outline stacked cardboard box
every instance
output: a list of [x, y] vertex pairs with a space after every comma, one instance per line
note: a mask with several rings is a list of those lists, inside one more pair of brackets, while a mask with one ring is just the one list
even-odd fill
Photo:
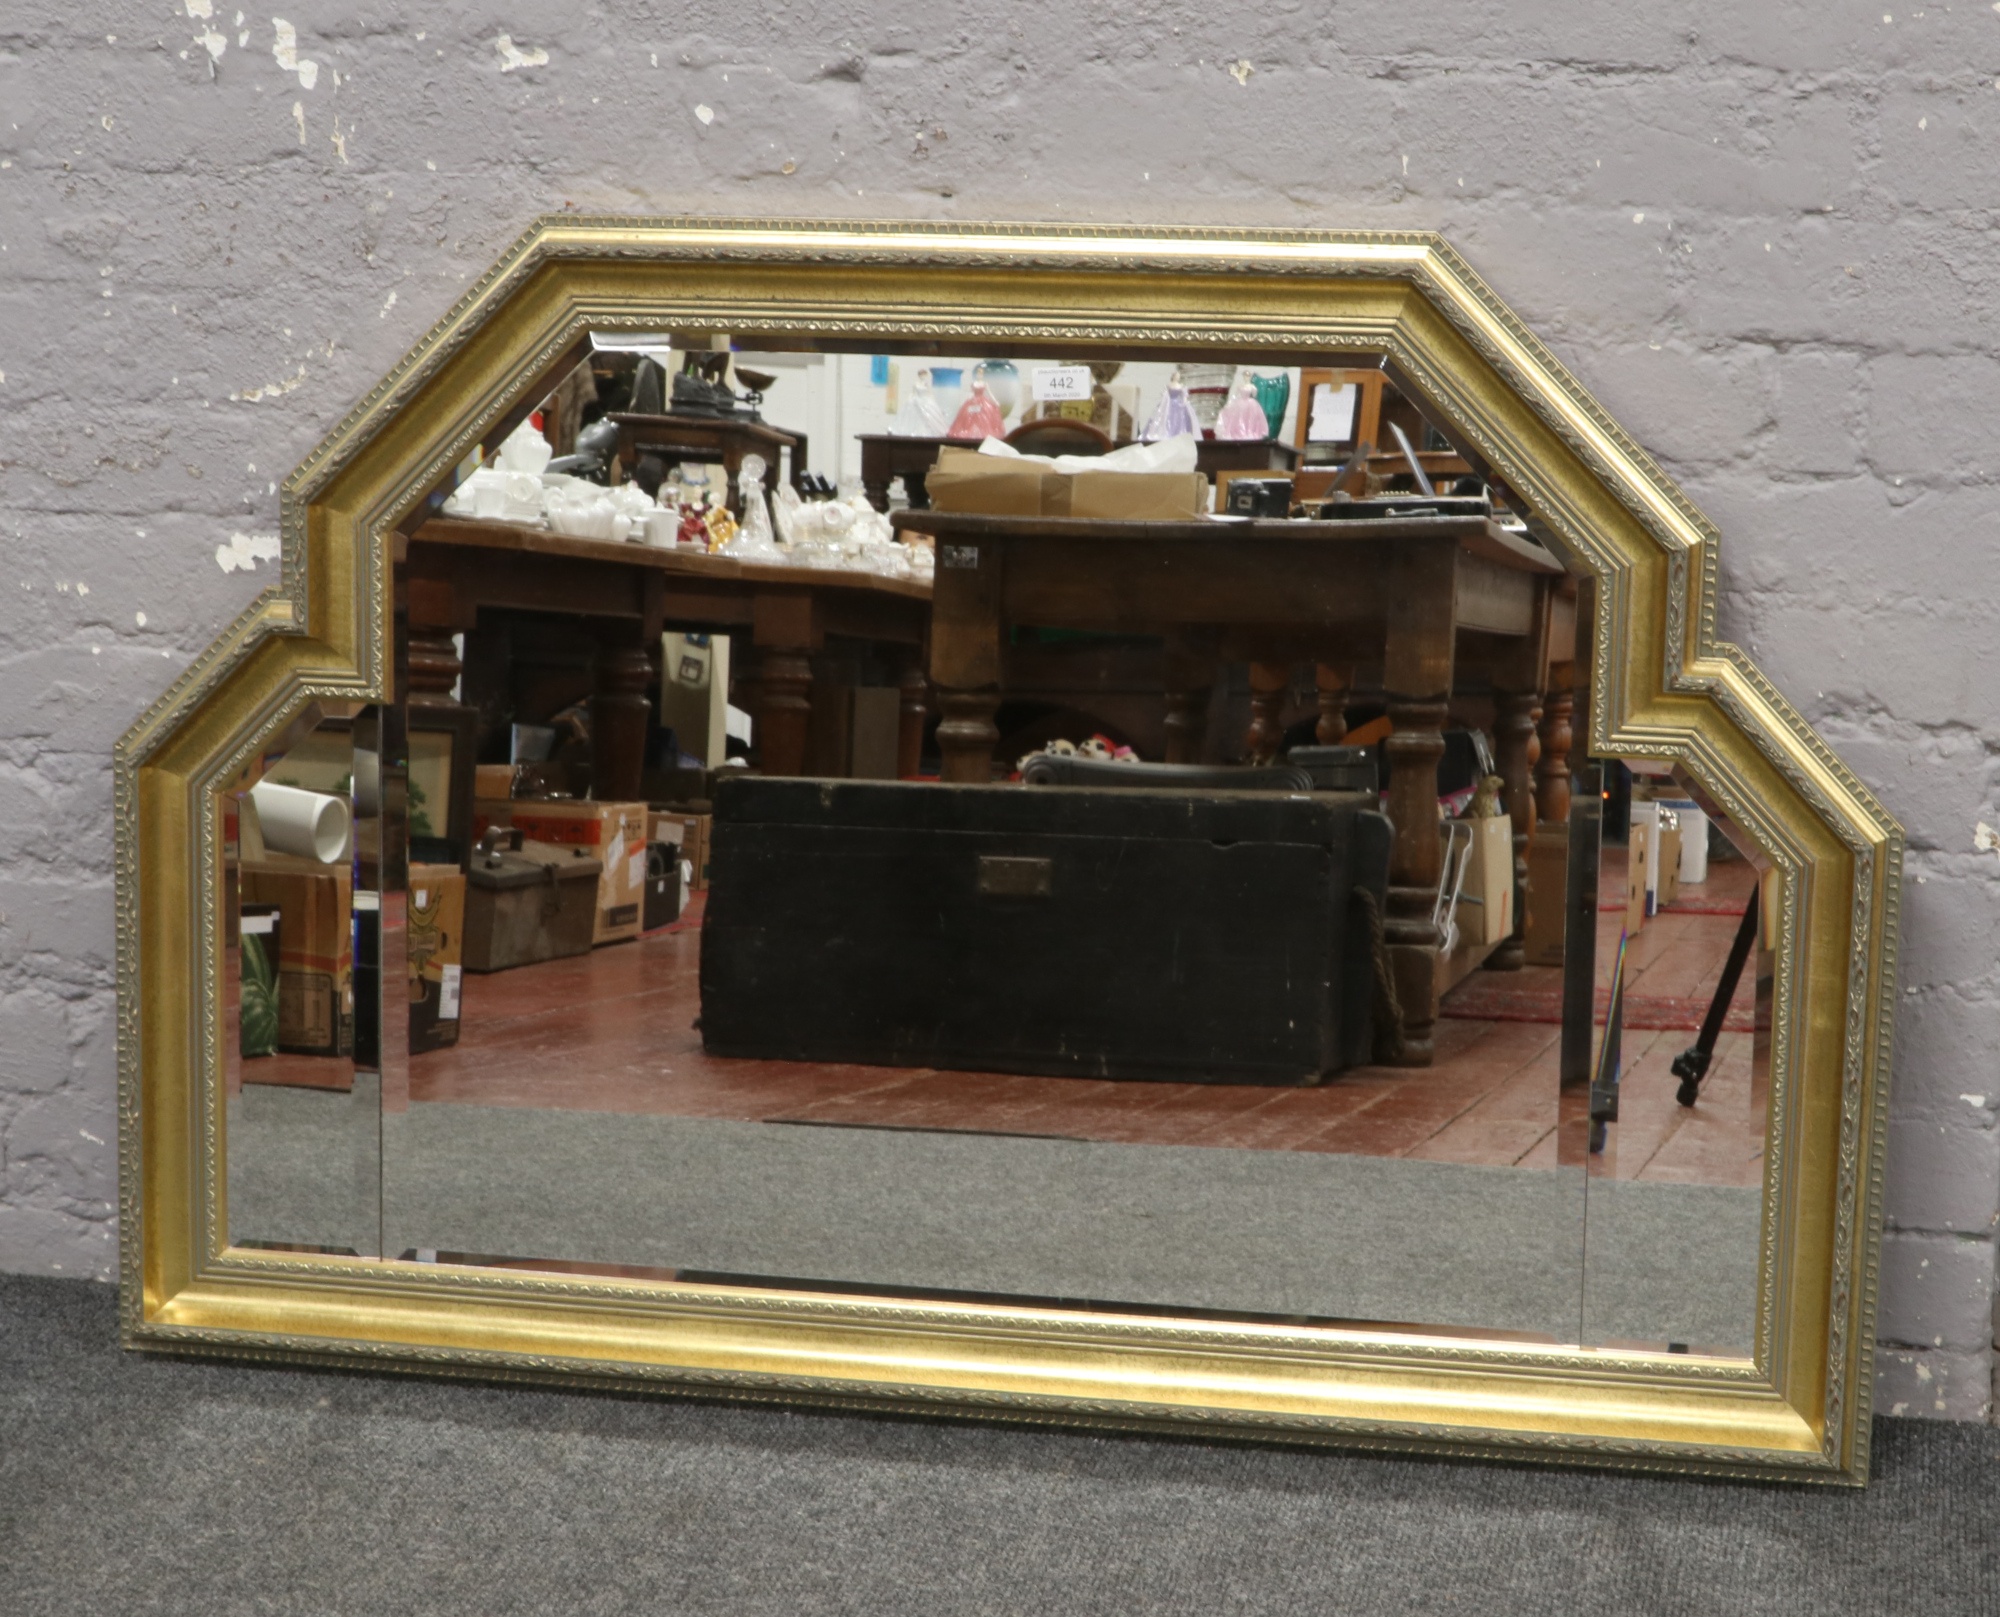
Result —
[[408, 878], [407, 940], [410, 1052], [416, 1054], [457, 1044], [461, 1025], [460, 994], [463, 968], [466, 877], [456, 866], [412, 863]]
[[679, 844], [681, 861], [687, 866], [687, 888], [689, 893], [704, 890], [707, 885], [709, 840], [712, 817], [708, 812], [677, 808], [653, 809], [650, 814], [650, 841]]
[[511, 804], [511, 826], [523, 835], [523, 852], [535, 852], [534, 843], [565, 851], [579, 847], [601, 862], [597, 913], [593, 933], [594, 945], [636, 938], [641, 930], [649, 811], [643, 803], [514, 799]]
[[1209, 481], [1199, 473], [1100, 472], [1058, 473], [1033, 460], [944, 447], [924, 483], [932, 507], [940, 511], [1067, 518], [1182, 520], [1207, 512], [1210, 499]]
[[1460, 907], [1459, 920], [1460, 934], [1484, 945], [1496, 945], [1511, 935], [1514, 923], [1514, 873], [1511, 818], [1501, 815], [1460, 822], [1470, 827], [1473, 839], [1462, 897], [1479, 900], [1476, 905]]
[[242, 905], [276, 905], [280, 913], [278, 975], [278, 1048], [300, 1054], [344, 1056], [353, 1054], [354, 1014], [351, 869], [345, 865], [334, 865], [268, 852], [258, 859], [244, 859], [239, 870], [239, 892]]

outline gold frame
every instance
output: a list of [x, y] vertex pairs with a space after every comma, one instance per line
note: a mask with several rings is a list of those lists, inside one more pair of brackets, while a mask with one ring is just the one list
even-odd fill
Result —
[[[1745, 655], [1715, 636], [1717, 531], [1443, 240], [1429, 234], [552, 217], [538, 221], [284, 482], [280, 577], [158, 700], [116, 747], [122, 1318], [127, 1346], [1100, 1424], [1845, 1483], [1865, 1481], [1902, 831]], [[233, 1249], [225, 1240], [219, 828], [212, 789], [314, 705], [384, 700], [390, 677], [394, 527], [577, 337], [592, 327], [802, 333], [906, 343], [1171, 344], [1177, 348], [1381, 352], [1539, 512], [1550, 536], [1599, 579], [1590, 750], [1677, 759], [1757, 838], [1778, 870], [1779, 949], [1757, 1347], [1747, 1362], [1453, 1341], [1426, 1337], [489, 1271]]]

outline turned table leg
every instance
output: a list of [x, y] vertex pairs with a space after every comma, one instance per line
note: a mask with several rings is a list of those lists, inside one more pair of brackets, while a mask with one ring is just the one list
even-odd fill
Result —
[[813, 680], [811, 656], [819, 641], [811, 595], [772, 590], [755, 595], [752, 604], [753, 639], [756, 655], [756, 736], [763, 772], [774, 775], [799, 775], [805, 773]]
[[1391, 764], [1388, 811], [1394, 829], [1384, 932], [1402, 1014], [1401, 1049], [1389, 1052], [1394, 1065], [1429, 1066], [1433, 1060], [1437, 965], [1443, 937], [1432, 916], [1442, 867], [1442, 844], [1438, 828], [1437, 768], [1445, 749], [1442, 731], [1449, 708], [1445, 701], [1414, 701], [1391, 695], [1386, 711], [1393, 727], [1384, 744]]
[[804, 774], [813, 680], [810, 656], [805, 647], [762, 647], [759, 657], [757, 688], [757, 727], [762, 771], [771, 775], [789, 776]]
[[1438, 960], [1442, 939], [1432, 914], [1444, 856], [1439, 824], [1437, 766], [1444, 753], [1443, 731], [1453, 677], [1455, 648], [1454, 596], [1458, 550], [1455, 540], [1401, 540], [1393, 551], [1385, 580], [1389, 604], [1384, 666], [1387, 713], [1393, 728], [1385, 744], [1390, 762], [1388, 815], [1393, 827], [1384, 938], [1402, 1015], [1401, 1039], [1377, 1037], [1380, 1055], [1398, 1065], [1429, 1066], [1434, 1059]]
[[993, 754], [1000, 735], [993, 721], [1000, 702], [1003, 675], [1001, 579], [1004, 567], [1004, 540], [983, 538], [978, 544], [940, 544], [933, 588], [930, 671], [942, 716], [937, 732], [944, 781], [984, 785], [992, 780]]
[[1252, 718], [1247, 740], [1250, 762], [1266, 765], [1274, 760], [1282, 749], [1284, 733], [1283, 713], [1290, 690], [1292, 669], [1288, 663], [1253, 662], [1249, 666]]
[[1543, 716], [1539, 727], [1540, 757], [1536, 770], [1536, 816], [1538, 824], [1567, 825], [1570, 811], [1572, 722], [1575, 700], [1573, 663], [1559, 663], [1550, 669], [1550, 690], [1544, 699]]
[[1540, 692], [1496, 692], [1497, 763], [1503, 783], [1503, 796], [1512, 827], [1514, 904], [1514, 923], [1510, 935], [1484, 962], [1488, 970], [1519, 970], [1525, 963], [1528, 887], [1527, 852], [1536, 821], [1536, 805], [1533, 790], [1535, 763], [1540, 754], [1536, 725], [1541, 704]]
[[592, 796], [601, 801], [634, 801], [640, 798], [646, 740], [651, 717], [648, 687], [655, 674], [646, 646], [636, 637], [619, 635], [602, 640], [593, 667], [593, 690], [590, 700], [592, 754], [591, 771]]
[[936, 734], [942, 756], [942, 779], [952, 783], [987, 784], [992, 780], [994, 753], [1000, 735], [993, 721], [1000, 699], [998, 689], [956, 690], [940, 688], [939, 702], [943, 715]]

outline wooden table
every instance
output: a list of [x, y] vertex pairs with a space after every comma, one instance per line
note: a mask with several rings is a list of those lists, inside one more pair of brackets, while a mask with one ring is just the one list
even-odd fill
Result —
[[755, 709], [763, 769], [774, 774], [804, 774], [807, 732], [815, 691], [810, 658], [832, 635], [887, 645], [900, 667], [899, 774], [915, 773], [925, 717], [924, 657], [930, 613], [930, 584], [853, 571], [766, 565], [691, 551], [571, 538], [523, 525], [438, 518], [428, 521], [398, 547], [399, 582], [407, 581], [409, 701], [447, 707], [460, 667], [450, 636], [476, 630], [480, 610], [500, 608], [580, 616], [591, 620], [597, 641], [591, 702], [593, 796], [628, 801], [639, 794], [661, 635], [664, 629], [749, 629], [757, 653]]
[[[877, 511], [888, 512], [890, 484], [899, 476], [903, 479], [910, 510], [929, 510], [926, 479], [943, 447], [976, 449], [983, 440], [908, 436], [892, 434], [858, 434], [861, 451], [861, 477], [865, 493]], [[1235, 440], [1203, 439], [1197, 447], [1197, 470], [1214, 481], [1222, 474], [1288, 474], [1297, 462], [1299, 450], [1275, 440]]]
[[903, 479], [910, 509], [928, 510], [929, 504], [925, 483], [928, 472], [934, 468], [939, 451], [945, 447], [976, 449], [982, 440], [910, 436], [895, 434], [859, 434], [863, 491], [877, 511], [888, 512], [890, 486], [898, 476]]
[[742, 517], [742, 504], [736, 481], [743, 457], [754, 452], [766, 461], [764, 482], [767, 494], [775, 494], [779, 481], [780, 450], [792, 449], [791, 481], [795, 484], [806, 469], [807, 441], [805, 435], [746, 420], [680, 415], [656, 415], [613, 412], [610, 417], [619, 428], [619, 457], [629, 478], [641, 453], [652, 453], [668, 463], [723, 464], [728, 477], [727, 502], [733, 516]]
[[[991, 779], [1006, 632], [1013, 625], [1164, 635], [1169, 761], [1191, 760], [1197, 753], [1209, 690], [1224, 659], [1252, 664], [1252, 755], [1270, 756], [1280, 739], [1277, 717], [1294, 663], [1310, 659], [1320, 666], [1321, 741], [1338, 741], [1354, 666], [1380, 661], [1392, 726], [1389, 816], [1395, 826], [1386, 929], [1403, 1007], [1406, 1060], [1423, 1066], [1432, 1060], [1440, 933], [1430, 918], [1441, 866], [1436, 777], [1450, 697], [1460, 663], [1475, 663], [1492, 679], [1498, 708], [1497, 741], [1521, 880], [1534, 813], [1535, 728], [1561, 566], [1540, 546], [1485, 519], [1120, 522], [899, 511], [892, 524], [934, 535], [938, 547], [930, 667], [944, 716], [938, 732], [947, 780]], [[1502, 946], [1501, 964], [1520, 964], [1519, 936]]]

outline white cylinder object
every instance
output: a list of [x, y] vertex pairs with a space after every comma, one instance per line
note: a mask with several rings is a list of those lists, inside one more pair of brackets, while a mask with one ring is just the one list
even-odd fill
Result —
[[347, 845], [351, 821], [348, 804], [341, 798], [265, 781], [251, 789], [266, 849], [330, 864], [339, 860]]

